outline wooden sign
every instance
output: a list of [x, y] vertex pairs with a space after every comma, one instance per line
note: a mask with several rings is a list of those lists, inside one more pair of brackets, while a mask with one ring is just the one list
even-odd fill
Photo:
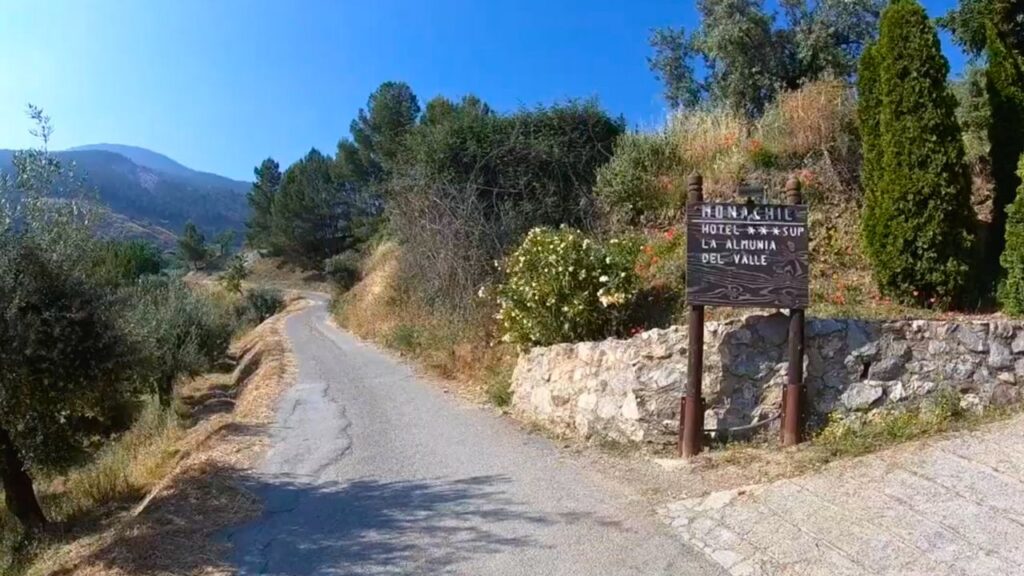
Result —
[[689, 305], [805, 309], [809, 304], [807, 205], [729, 204], [696, 202], [687, 206], [687, 300]]

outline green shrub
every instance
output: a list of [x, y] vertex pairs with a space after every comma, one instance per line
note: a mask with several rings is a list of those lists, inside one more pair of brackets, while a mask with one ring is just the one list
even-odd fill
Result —
[[248, 275], [248, 269], [246, 265], [245, 260], [241, 255], [236, 255], [232, 260], [229, 266], [220, 277], [220, 283], [227, 291], [236, 294], [242, 294], [242, 283]]
[[395, 326], [386, 337], [386, 346], [407, 354], [417, 352], [421, 347], [423, 336], [420, 329], [414, 325], [402, 323]]
[[96, 243], [91, 275], [100, 283], [109, 286], [120, 286], [133, 283], [143, 276], [158, 274], [162, 271], [164, 265], [162, 255], [154, 245], [140, 240], [130, 240], [128, 241], [105, 241]]
[[247, 290], [244, 294], [243, 304], [245, 312], [240, 316], [242, 325], [258, 325], [284, 308], [284, 300], [282, 292], [277, 288], [259, 287]]
[[756, 143], [750, 146], [748, 152], [752, 166], [757, 169], [769, 171], [780, 168], [781, 161], [777, 154], [773, 151], [767, 148], [755, 141]]
[[685, 202], [685, 181], [675, 147], [667, 135], [660, 133], [650, 134], [624, 134], [617, 139], [612, 159], [598, 169], [595, 190], [600, 200], [613, 220], [624, 225], [632, 225], [651, 218], [673, 217]]
[[883, 13], [879, 43], [868, 50], [860, 81], [861, 106], [859, 113], [864, 135], [864, 183], [867, 188], [861, 234], [881, 293], [900, 301], [943, 306], [963, 300], [968, 283], [973, 217], [970, 201], [970, 177], [965, 163], [961, 131], [955, 117], [956, 101], [947, 84], [948, 63], [942, 54], [936, 32], [922, 7], [912, 0], [903, 0], [890, 4]]
[[[1006, 277], [1000, 287], [999, 298], [1000, 302], [1007, 313], [1015, 315], [1024, 314], [1024, 184], [1020, 184], [1016, 198], [1007, 209], [1006, 238], [1006, 246], [1000, 258], [1000, 262]], [[1018, 173], [1024, 181], [1024, 154], [1019, 159]]]
[[602, 245], [586, 237], [578, 231], [565, 228], [557, 230], [538, 228], [530, 232], [523, 243], [507, 260], [505, 282], [498, 289], [499, 312], [498, 317], [504, 340], [521, 345], [542, 345], [607, 337], [621, 330], [623, 321], [640, 287], [640, 280], [635, 269], [640, 243], [632, 239], [613, 239]]
[[506, 365], [494, 366], [487, 370], [484, 376], [486, 394], [489, 401], [494, 405], [498, 407], [508, 407], [511, 403], [513, 394], [511, 389], [512, 379], [512, 371], [510, 366]]
[[504, 259], [533, 227], [588, 226], [595, 221], [594, 181], [597, 168], [611, 159], [614, 140], [623, 132], [623, 125], [592, 102], [569, 102], [542, 108], [524, 109], [511, 114], [496, 114], [477, 99], [466, 99], [411, 130], [405, 139], [406, 151], [386, 184], [389, 228], [403, 248], [399, 271], [404, 288], [416, 294], [424, 305], [454, 317], [471, 318], [477, 313], [470, 304], [478, 288], [494, 279], [494, 261]]
[[163, 402], [169, 402], [175, 379], [181, 375], [196, 375], [207, 370], [226, 353], [235, 326], [230, 309], [219, 304], [207, 294], [187, 286], [180, 279], [149, 277], [141, 280], [137, 285], [124, 290], [121, 295], [124, 308], [123, 320], [126, 328], [143, 352], [137, 371], [138, 378], [159, 393]]
[[361, 257], [358, 251], [353, 250], [349, 250], [333, 256], [324, 261], [324, 273], [335, 285], [340, 290], [345, 291], [351, 288], [359, 281], [361, 274]]
[[960, 407], [960, 395], [953, 389], [944, 389], [918, 406], [903, 406], [880, 410], [866, 414], [830, 415], [828, 423], [813, 440], [814, 445], [825, 450], [830, 457], [850, 457], [868, 453], [889, 446], [944, 432], [979, 421], [979, 419], [968, 414]]

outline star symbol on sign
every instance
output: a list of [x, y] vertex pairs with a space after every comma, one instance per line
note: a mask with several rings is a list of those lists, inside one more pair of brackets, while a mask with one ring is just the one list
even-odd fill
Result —
[[751, 235], [755, 234], [755, 230], [754, 227], [750, 226], [748, 226], [747, 229], [747, 233]]
[[759, 233], [762, 235], [767, 235], [768, 233], [768, 229], [767, 227], [762, 225], [758, 229]]
[[773, 235], [777, 236], [780, 235], [781, 231], [779, 227], [775, 226], [772, 230]]

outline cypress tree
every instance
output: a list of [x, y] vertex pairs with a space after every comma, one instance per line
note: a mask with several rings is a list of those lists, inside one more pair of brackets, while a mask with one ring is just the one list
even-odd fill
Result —
[[955, 117], [956, 101], [946, 82], [950, 66], [942, 54], [936, 31], [920, 4], [913, 0], [896, 0], [883, 12], [879, 41], [868, 53], [866, 88], [868, 101], [863, 107], [862, 126], [866, 126], [866, 161], [862, 178], [868, 189], [862, 232], [868, 256], [872, 262], [876, 281], [882, 293], [904, 302], [948, 304], [961, 301], [968, 285], [973, 216], [970, 200], [970, 178], [964, 159], [961, 131]]
[[1000, 33], [995, 26], [989, 25], [988, 29], [986, 85], [991, 112], [991, 122], [989, 126], [989, 137], [992, 175], [994, 182], [994, 207], [992, 233], [993, 240], [988, 252], [991, 256], [986, 260], [994, 265], [996, 259], [1003, 249], [1007, 205], [1015, 200], [1021, 181], [1017, 171], [1018, 159], [1024, 151], [1024, 55], [1013, 50], [1006, 33]]
[[[1000, 287], [999, 299], [1006, 312], [1015, 315], [1024, 314], [1024, 182], [1018, 188], [1015, 200], [1007, 209], [1007, 216], [1005, 237], [1007, 245], [999, 259], [1006, 277]], [[1024, 180], [1024, 154], [1019, 159], [1017, 174], [1019, 179]]]
[[[859, 63], [858, 76], [858, 108], [857, 113], [858, 125], [862, 143], [862, 185], [866, 196], [870, 197], [877, 192], [877, 177], [881, 174], [880, 119], [881, 98], [879, 85], [880, 76], [877, 44], [872, 44], [865, 48]], [[872, 208], [877, 205], [876, 201], [870, 200], [865, 202], [862, 218], [865, 226], [872, 225], [878, 221], [872, 212]]]

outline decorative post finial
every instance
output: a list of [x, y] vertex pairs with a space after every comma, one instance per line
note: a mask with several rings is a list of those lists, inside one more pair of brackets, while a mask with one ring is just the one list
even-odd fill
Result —
[[697, 171], [693, 171], [688, 178], [688, 192], [687, 203], [690, 204], [704, 201], [703, 200], [703, 176]]
[[785, 185], [787, 202], [790, 204], [801, 204], [802, 200], [801, 183], [795, 174], [791, 174], [787, 180]]

